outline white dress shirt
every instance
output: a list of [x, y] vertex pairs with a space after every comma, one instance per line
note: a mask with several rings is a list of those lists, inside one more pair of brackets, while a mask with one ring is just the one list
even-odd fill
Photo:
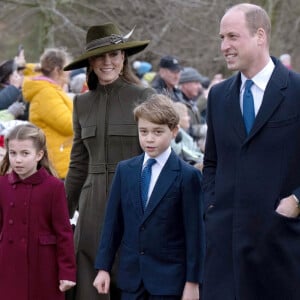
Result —
[[[147, 206], [151, 195], [157, 180], [161, 172], [161, 171], [169, 157], [171, 153], [171, 147], [168, 147], [165, 151], [158, 156], [153, 158], [157, 161], [156, 162], [152, 167], [152, 170], [150, 183], [148, 193], [148, 199], [146, 205]], [[148, 154], [145, 151], [145, 154], [143, 164], [143, 168], [144, 168], [148, 159], [150, 158]]]
[[270, 59], [267, 65], [258, 73], [252, 78], [246, 78], [244, 74], [241, 73], [241, 78], [240, 99], [240, 104], [242, 115], [243, 113], [243, 96], [245, 88], [245, 83], [247, 79], [251, 79], [254, 83], [251, 88], [251, 91], [253, 95], [254, 102], [255, 116], [256, 116], [261, 106], [265, 90], [273, 71], [275, 67], [275, 66], [271, 58]]

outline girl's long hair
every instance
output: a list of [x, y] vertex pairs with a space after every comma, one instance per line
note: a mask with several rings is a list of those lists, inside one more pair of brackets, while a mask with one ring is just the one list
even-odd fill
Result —
[[41, 129], [30, 123], [18, 125], [11, 129], [5, 138], [5, 143], [6, 153], [1, 164], [0, 169], [0, 175], [5, 175], [8, 171], [10, 167], [9, 156], [9, 147], [8, 145], [10, 140], [27, 140], [29, 139], [33, 141], [33, 144], [37, 151], [38, 152], [42, 150], [44, 154], [42, 158], [38, 163], [37, 168], [43, 167], [53, 176], [57, 177], [57, 174], [52, 165], [49, 159], [48, 152], [46, 146], [46, 139], [45, 135]]

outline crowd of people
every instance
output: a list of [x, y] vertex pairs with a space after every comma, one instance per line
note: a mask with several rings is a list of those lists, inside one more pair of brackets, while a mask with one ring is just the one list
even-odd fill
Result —
[[[235, 71], [234, 75], [226, 79], [219, 73], [210, 78], [202, 74], [193, 66], [183, 66], [179, 59], [170, 53], [161, 57], [157, 68], [147, 61], [131, 60], [131, 56], [144, 50], [151, 41], [132, 39], [133, 31], [123, 35], [117, 25], [110, 23], [90, 27], [87, 32], [85, 51], [75, 59], [63, 48], [46, 48], [37, 63], [26, 63], [24, 50], [0, 64], [0, 263], [6, 275], [0, 282], [0, 293], [5, 299], [128, 300], [197, 300], [300, 299], [300, 294], [295, 283], [299, 275], [299, 245], [300, 185], [297, 164], [300, 151], [299, 124], [300, 107], [297, 101], [300, 95], [300, 76], [292, 70], [290, 54], [282, 54], [278, 60], [269, 53], [271, 25], [267, 12], [257, 5], [242, 3], [228, 9], [220, 21], [221, 49], [229, 70]], [[23, 283], [14, 288], [16, 277]]]
[[[59, 178], [65, 179], [70, 161], [70, 154], [73, 137], [72, 118], [73, 100], [76, 95], [89, 91], [87, 78], [86, 67], [82, 67], [71, 71], [64, 71], [63, 67], [71, 60], [70, 56], [64, 49], [56, 48], [49, 48], [41, 55], [39, 63], [26, 63], [23, 49], [19, 57], [3, 62], [0, 66], [0, 80], [2, 87], [0, 93], [0, 135], [4, 136], [8, 129], [24, 121], [28, 121], [43, 129], [46, 135], [51, 159]], [[184, 129], [184, 136], [189, 135], [193, 142], [183, 146], [185, 149], [199, 152], [203, 157], [206, 131], [206, 106], [208, 92], [210, 87], [224, 79], [221, 74], [212, 80], [202, 75], [194, 67], [182, 67], [174, 56], [166, 55], [161, 58], [157, 72], [153, 71], [151, 64], [145, 61], [135, 61], [127, 68], [132, 70], [133, 82], [146, 87], [152, 88], [158, 93], [162, 93], [168, 96], [175, 102], [184, 103], [188, 110], [189, 119], [188, 124], [181, 132], [175, 141], [180, 141]], [[178, 152], [178, 146], [173, 141], [172, 148], [177, 149], [177, 153], [184, 158], [185, 156]], [[193, 163], [193, 160], [188, 159], [188, 163]], [[181, 141], [181, 145], [186, 142]]]

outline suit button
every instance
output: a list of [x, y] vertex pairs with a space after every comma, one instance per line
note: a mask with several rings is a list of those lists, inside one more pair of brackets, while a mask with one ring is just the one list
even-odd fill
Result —
[[146, 253], [142, 250], [140, 253], [140, 255], [144, 255]]
[[10, 202], [10, 206], [13, 207], [14, 207], [14, 202]]
[[10, 226], [11, 225], [15, 222], [11, 219], [9, 221]]
[[145, 227], [143, 225], [141, 228], [141, 231], [144, 231], [145, 229]]

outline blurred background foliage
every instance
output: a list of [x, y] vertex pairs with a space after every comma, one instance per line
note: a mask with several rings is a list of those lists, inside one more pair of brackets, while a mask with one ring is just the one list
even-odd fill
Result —
[[[228, 7], [242, 1], [216, 0], [112, 0], [106, 1], [100, 0], [0, 0], [0, 31], [1, 35], [0, 54], [0, 61], [14, 57], [20, 44], [24, 45], [27, 62], [37, 62], [44, 49], [48, 47], [65, 47], [74, 58], [84, 51], [86, 30], [89, 26], [110, 22], [116, 22], [124, 34], [128, 32], [135, 26], [133, 38], [142, 40], [151, 39], [151, 44], [142, 52], [133, 58], [151, 62], [155, 71], [161, 55], [170, 54], [178, 57], [184, 66], [194, 66], [203, 74], [210, 77], [219, 72], [226, 74], [227, 70], [220, 52], [219, 27], [220, 19]], [[299, 37], [300, 29], [300, 0], [263, 0], [250, 2], [264, 7], [271, 17], [272, 27], [271, 55], [278, 56], [283, 53], [288, 53], [292, 55], [292, 63], [295, 70], [300, 71], [300, 41]]]

